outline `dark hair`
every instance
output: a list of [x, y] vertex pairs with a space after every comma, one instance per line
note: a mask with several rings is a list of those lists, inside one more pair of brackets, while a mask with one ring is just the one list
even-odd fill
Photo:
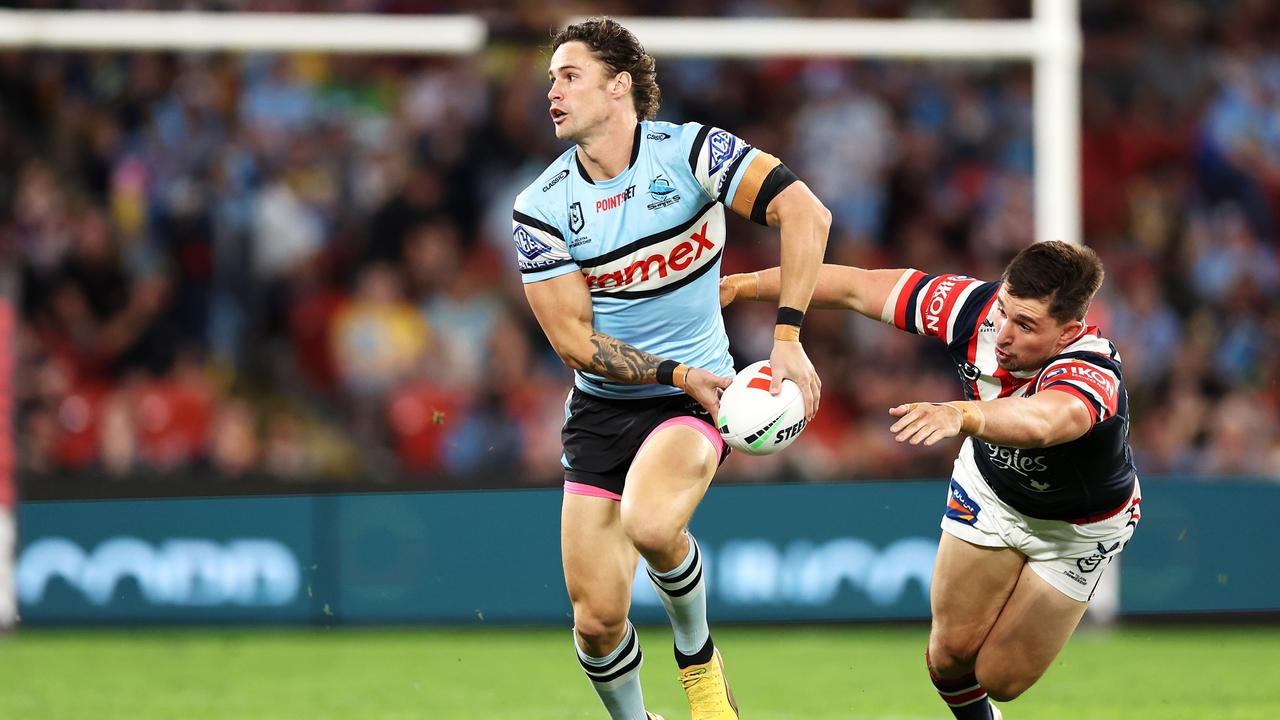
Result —
[[552, 51], [569, 42], [582, 42], [601, 60], [611, 74], [628, 72], [632, 79], [632, 98], [637, 115], [640, 120], [654, 119], [659, 108], [660, 90], [656, 81], [656, 66], [654, 58], [646, 53], [637, 38], [627, 29], [612, 19], [604, 17], [594, 17], [577, 24], [567, 26], [553, 37]]
[[1008, 292], [1014, 297], [1047, 301], [1050, 316], [1063, 323], [1073, 320], [1083, 320], [1093, 298], [1103, 282], [1104, 272], [1101, 261], [1093, 250], [1083, 245], [1074, 245], [1059, 241], [1047, 241], [1036, 243], [1020, 251], [1009, 264], [1002, 277]]

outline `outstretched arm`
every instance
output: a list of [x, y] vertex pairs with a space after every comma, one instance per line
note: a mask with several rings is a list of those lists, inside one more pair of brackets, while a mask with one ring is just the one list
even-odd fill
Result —
[[618, 382], [633, 384], [652, 384], [660, 382], [678, 387], [702, 404], [715, 418], [718, 414], [719, 391], [731, 384], [731, 378], [720, 377], [700, 368], [693, 368], [649, 353], [596, 330], [593, 326], [593, 317], [589, 292], [580, 274], [572, 273], [547, 280], [523, 285], [534, 314], [552, 346], [565, 364], [574, 369], [593, 373]]
[[1082, 436], [1092, 428], [1092, 416], [1084, 401], [1066, 392], [1048, 389], [1030, 397], [1004, 398], [987, 401], [962, 401], [943, 403], [918, 402], [900, 405], [890, 409], [890, 414], [899, 418], [890, 428], [897, 441], [930, 446], [943, 439], [963, 433], [992, 444], [1018, 448], [1041, 448], [1067, 443]]
[[[870, 270], [849, 266], [825, 264], [819, 268], [812, 297], [811, 306], [823, 308], [849, 309], [874, 319], [881, 319], [884, 306], [896, 284], [908, 270], [898, 269], [884, 269]], [[721, 282], [721, 307], [740, 300], [777, 301], [781, 290], [780, 268], [775, 267], [763, 271], [725, 276]]]

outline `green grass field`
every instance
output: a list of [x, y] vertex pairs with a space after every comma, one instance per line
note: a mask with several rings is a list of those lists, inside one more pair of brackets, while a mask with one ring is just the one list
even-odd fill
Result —
[[[0, 717], [9, 720], [111, 719], [134, 720], [290, 719], [555, 720], [604, 717], [570, 650], [568, 630], [491, 629], [477, 630], [199, 630], [27, 631], [0, 639]], [[1004, 709], [1009, 720], [1062, 719], [1260, 720], [1280, 717], [1280, 627], [1137, 627], [1106, 633], [1079, 633], [1040, 684]], [[931, 689], [922, 667], [924, 627], [803, 627], [722, 629], [715, 633], [746, 720], [815, 720], [834, 719], [901, 720], [951, 717]], [[643, 673], [648, 706], [672, 720], [689, 716], [675, 678], [668, 628], [641, 628], [648, 655]]]

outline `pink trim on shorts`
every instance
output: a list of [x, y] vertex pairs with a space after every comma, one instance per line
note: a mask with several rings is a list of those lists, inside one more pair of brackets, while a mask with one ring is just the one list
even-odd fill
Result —
[[666, 420], [653, 429], [646, 437], [640, 448], [641, 450], [656, 433], [668, 427], [683, 425], [690, 427], [702, 433], [712, 445], [717, 455], [722, 455], [724, 447], [724, 440], [718, 431], [706, 421], [692, 416], [680, 416]]
[[617, 501], [621, 501], [621, 495], [609, 491], [595, 486], [565, 480], [564, 486], [564, 492], [577, 495], [603, 498]]

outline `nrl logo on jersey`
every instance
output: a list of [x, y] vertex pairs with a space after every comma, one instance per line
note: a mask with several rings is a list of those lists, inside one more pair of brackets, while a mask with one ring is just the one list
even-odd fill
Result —
[[585, 222], [580, 202], [573, 202], [569, 208], [569, 224], [571, 232], [578, 233], [583, 229]]

